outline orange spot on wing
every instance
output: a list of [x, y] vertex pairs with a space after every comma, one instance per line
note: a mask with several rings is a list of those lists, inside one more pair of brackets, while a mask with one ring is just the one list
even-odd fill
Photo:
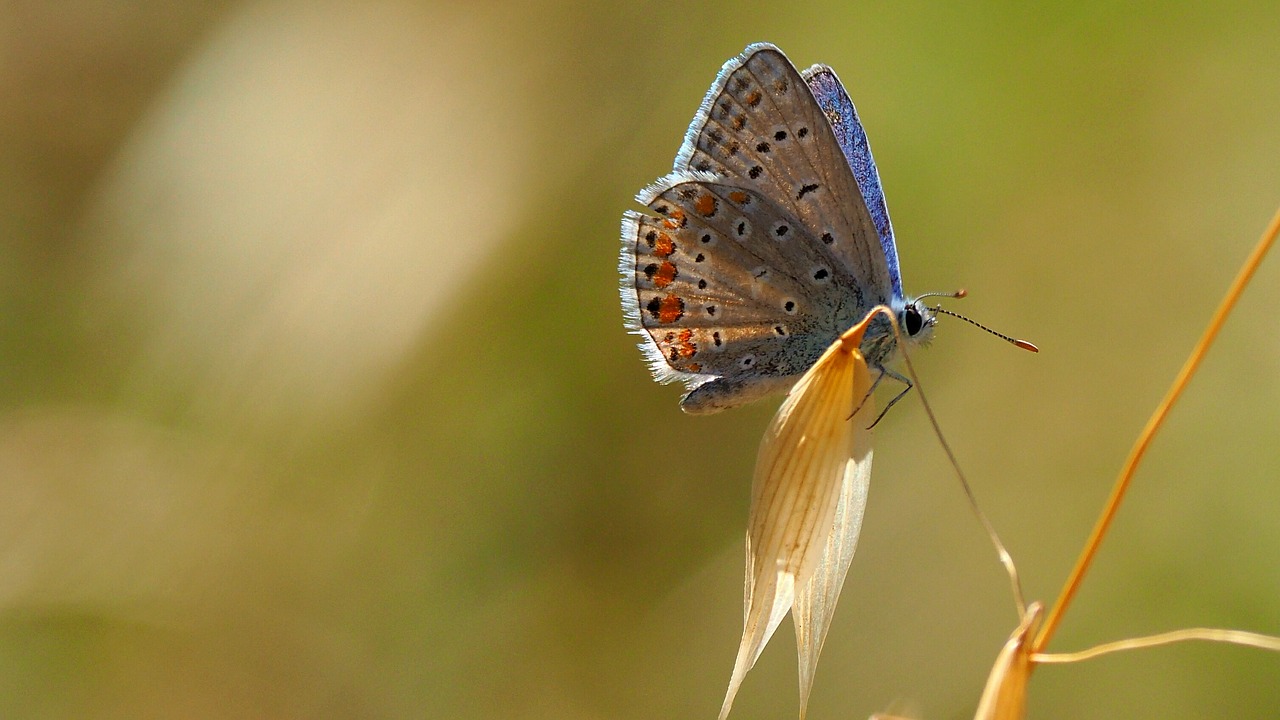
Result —
[[671, 237], [665, 233], [659, 233], [654, 244], [654, 254], [662, 258], [668, 257], [675, 252], [675, 244]]
[[655, 274], [654, 273], [653, 282], [658, 289], [664, 288], [673, 282], [677, 274], [677, 269], [675, 265], [668, 261], [664, 261]]
[[689, 329], [684, 329], [679, 333], [677, 341], [677, 351], [681, 358], [689, 358], [696, 354], [697, 350], [696, 346], [691, 340], [693, 332]]
[[715, 197], [709, 194], [702, 194], [695, 201], [695, 209], [700, 215], [707, 216], [713, 215], [716, 211], [717, 203]]
[[737, 190], [731, 192], [729, 195], [729, 199], [733, 202], [739, 204], [744, 204], [748, 202], [749, 196], [743, 191]]
[[672, 323], [678, 320], [683, 316], [684, 304], [683, 300], [677, 296], [671, 295], [667, 295], [660, 301], [658, 316], [659, 322], [665, 324]]
[[678, 229], [684, 226], [687, 221], [683, 211], [677, 208], [670, 210], [668, 216], [663, 222], [664, 226], [670, 229]]
[[760, 103], [762, 96], [759, 90], [753, 90], [745, 96], [746, 105], [754, 107]]
[[[680, 364], [695, 356], [698, 351], [697, 345], [692, 341], [693, 331], [687, 328], [674, 332], [668, 332], [659, 343], [664, 355], [673, 365]], [[684, 369], [694, 372], [699, 372], [702, 366], [698, 363], [688, 363]]]

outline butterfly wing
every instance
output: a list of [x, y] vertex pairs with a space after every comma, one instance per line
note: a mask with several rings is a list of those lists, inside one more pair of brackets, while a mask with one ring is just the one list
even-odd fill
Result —
[[838, 261], [802, 222], [761, 193], [705, 177], [651, 189], [647, 202], [658, 215], [629, 214], [624, 217], [624, 236], [630, 240], [623, 253], [624, 301], [636, 315], [631, 320], [647, 338], [644, 346], [659, 380], [682, 379], [695, 387], [682, 404], [692, 412], [722, 409], [786, 387], [808, 368], [843, 328], [843, 316], [855, 314], [868, 302], [859, 285], [841, 286], [836, 282]]
[[895, 298], [903, 298], [903, 291], [894, 235], [878, 171], [872, 155], [867, 137], [853, 104], [843, 85], [830, 66], [818, 64], [805, 71], [802, 75], [831, 125], [837, 141], [859, 186], [863, 198], [876, 227], [882, 250], [886, 259]]
[[[675, 161], [675, 174], [692, 170], [733, 177], [740, 186], [758, 190], [807, 224], [815, 238], [832, 232], [831, 251], [843, 261], [849, 275], [887, 303], [890, 284], [884, 252], [880, 249], [875, 224], [824, 111], [800, 73], [779, 49], [767, 43], [756, 43], [725, 64], [697, 112]], [[852, 321], [860, 320], [868, 307]]]
[[856, 322], [874, 305], [888, 302], [894, 288], [877, 229], [826, 115], [796, 68], [774, 46], [757, 43], [724, 66], [695, 117], [671, 173], [637, 196], [657, 214], [629, 213], [623, 217], [622, 298], [631, 328], [644, 338], [642, 345], [657, 380], [682, 380], [691, 389], [681, 403], [688, 412], [713, 411], [740, 404], [788, 386], [844, 330]]

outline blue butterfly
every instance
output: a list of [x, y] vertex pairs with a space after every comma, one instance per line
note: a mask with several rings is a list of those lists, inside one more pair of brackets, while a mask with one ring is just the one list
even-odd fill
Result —
[[[680, 406], [690, 413], [715, 412], [788, 389], [839, 336], [879, 304], [890, 307], [909, 342], [927, 341], [937, 321], [933, 310], [903, 292], [898, 255], [878, 172], [853, 103], [830, 66], [815, 65], [801, 74], [775, 46], [759, 42], [725, 64], [699, 108], [676, 157], [674, 169], [636, 196], [653, 214], [626, 212], [622, 218], [621, 297], [628, 328], [644, 339], [640, 346], [659, 382], [681, 381], [688, 387]], [[897, 347], [888, 319], [879, 316], [868, 329], [861, 349], [870, 367], [911, 387], [910, 380], [886, 368]]]

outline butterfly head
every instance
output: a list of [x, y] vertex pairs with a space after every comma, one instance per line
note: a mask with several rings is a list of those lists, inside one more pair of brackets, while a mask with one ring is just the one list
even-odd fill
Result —
[[900, 308], [895, 308], [899, 327], [908, 341], [917, 344], [924, 344], [931, 340], [937, 320], [934, 310], [925, 305], [922, 298], [917, 298], [913, 300], [903, 300]]

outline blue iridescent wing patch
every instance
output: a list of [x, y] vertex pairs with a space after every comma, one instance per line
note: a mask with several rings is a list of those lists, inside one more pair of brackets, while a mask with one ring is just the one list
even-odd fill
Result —
[[851, 99], [840, 81], [829, 66], [818, 64], [805, 71], [802, 75], [833, 129], [836, 139], [850, 166], [876, 228], [891, 278], [894, 297], [901, 300], [904, 296], [893, 231], [877, 168], [871, 153], [866, 135]]

